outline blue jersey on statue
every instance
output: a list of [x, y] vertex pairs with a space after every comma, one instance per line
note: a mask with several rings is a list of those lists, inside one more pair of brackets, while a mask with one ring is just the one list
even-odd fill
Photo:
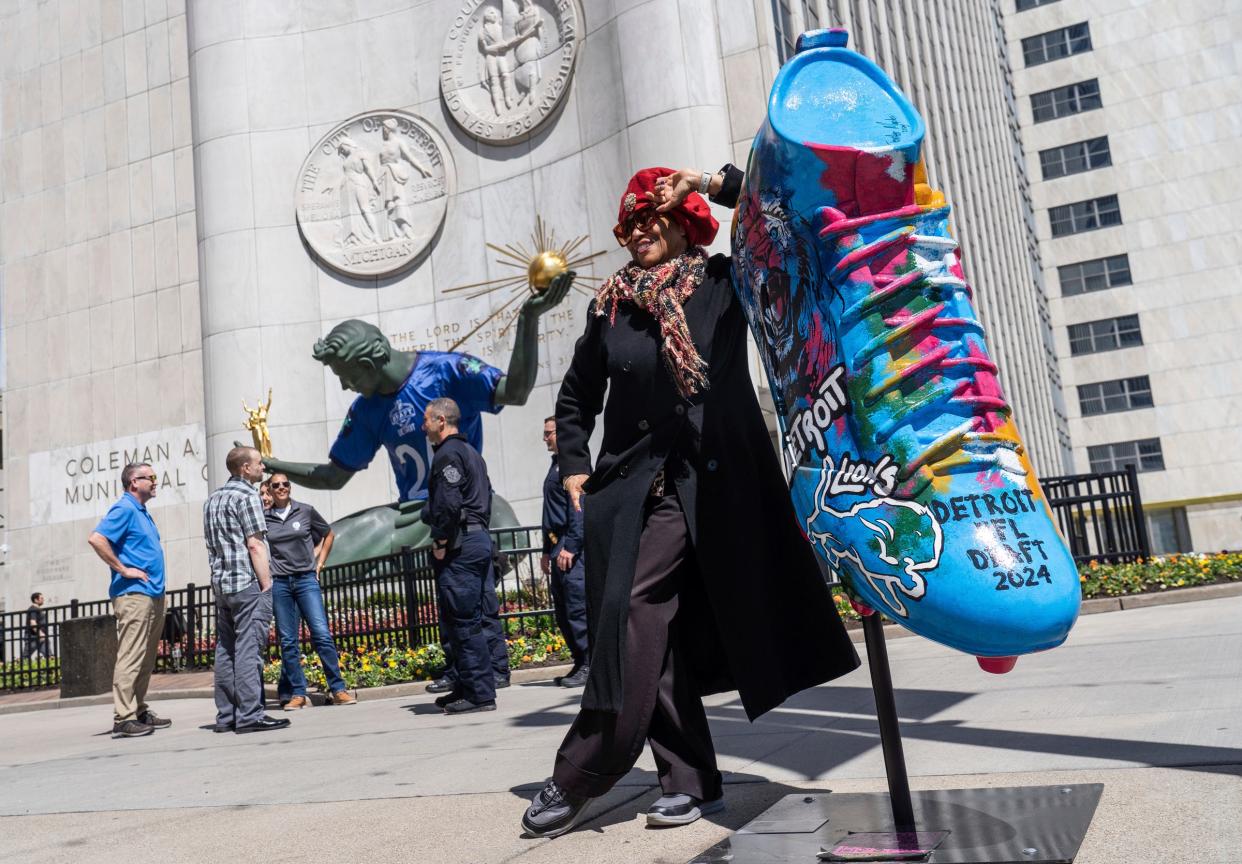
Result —
[[359, 396], [353, 403], [330, 452], [332, 461], [351, 471], [359, 471], [367, 467], [381, 445], [387, 449], [398, 486], [400, 500], [426, 499], [430, 451], [422, 425], [426, 406], [435, 398], [448, 397], [457, 402], [461, 412], [460, 432], [477, 451], [482, 449], [481, 412], [497, 413], [501, 407], [494, 402], [495, 387], [504, 372], [470, 355], [448, 352], [420, 351], [413, 369], [400, 390], [392, 395]]

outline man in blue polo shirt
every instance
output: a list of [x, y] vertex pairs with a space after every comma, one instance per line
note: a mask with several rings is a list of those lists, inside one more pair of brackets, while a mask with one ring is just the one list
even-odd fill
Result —
[[130, 463], [123, 468], [121, 479], [124, 494], [114, 503], [88, 539], [88, 543], [111, 571], [110, 595], [117, 623], [118, 645], [113, 681], [114, 715], [113, 738], [140, 737], [171, 725], [171, 721], [155, 715], [144, 700], [154, 665], [163, 622], [165, 605], [165, 567], [159, 532], [145, 505], [156, 495], [160, 478], [148, 463]]

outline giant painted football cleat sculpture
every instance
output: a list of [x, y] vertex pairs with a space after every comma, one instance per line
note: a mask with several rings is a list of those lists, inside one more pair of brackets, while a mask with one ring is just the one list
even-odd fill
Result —
[[878, 66], [847, 48], [844, 30], [807, 32], [773, 84], [765, 124], [755, 138], [733, 228], [734, 280], [766, 368], [784, 437], [793, 501], [809, 540], [858, 600], [925, 637], [975, 655], [988, 671], [1006, 671], [1018, 654], [1054, 647], [1064, 641], [1077, 616], [1080, 599], [1078, 574], [1031, 467], [1000, 387], [949, 226], [950, 207], [924, 182], [920, 160], [925, 125], [915, 109]]

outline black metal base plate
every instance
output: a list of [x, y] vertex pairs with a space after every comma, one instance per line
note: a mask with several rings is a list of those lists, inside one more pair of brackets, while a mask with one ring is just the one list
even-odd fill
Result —
[[[1068, 864], [1074, 860], [1092, 819], [1103, 790], [1102, 783], [1055, 786], [1007, 787], [912, 792], [912, 802], [918, 831], [949, 831], [949, 835], [926, 860], [932, 864]], [[888, 794], [816, 793], [787, 795], [734, 834], [693, 859], [689, 864], [779, 864], [817, 864], [820, 850], [830, 849], [850, 832], [890, 832], [895, 830]]]

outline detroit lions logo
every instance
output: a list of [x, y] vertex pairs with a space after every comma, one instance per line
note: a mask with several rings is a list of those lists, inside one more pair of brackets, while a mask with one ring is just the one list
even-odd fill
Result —
[[813, 545], [821, 548], [832, 566], [845, 569], [867, 580], [892, 613], [903, 618], [908, 616], [905, 600], [919, 601], [927, 591], [925, 574], [938, 566], [943, 547], [943, 531], [929, 508], [916, 502], [879, 497], [854, 503], [845, 510], [832, 507], [830, 490], [836, 470], [832, 457], [825, 457], [815, 496], [815, 509], [806, 520], [806, 533]]
[[407, 435], [418, 427], [421, 418], [413, 405], [402, 401], [396, 401], [389, 413], [389, 420], [391, 424], [397, 431], [399, 435]]

